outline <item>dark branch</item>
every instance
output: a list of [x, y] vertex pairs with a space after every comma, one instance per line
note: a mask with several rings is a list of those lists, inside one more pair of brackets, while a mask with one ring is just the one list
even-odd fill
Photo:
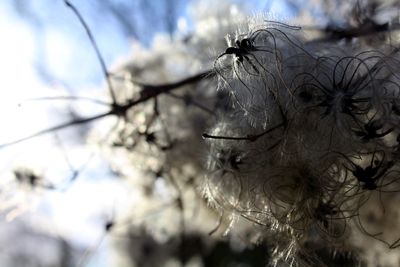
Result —
[[134, 106], [144, 102], [157, 96], [161, 94], [166, 93], [186, 85], [198, 82], [203, 79], [207, 78], [211, 78], [215, 76], [215, 73], [212, 71], [206, 71], [190, 77], [189, 77], [177, 82], [168, 84], [160, 85], [150, 85], [142, 84], [143, 88], [140, 93], [140, 97], [138, 99], [130, 101], [126, 104], [122, 105], [116, 104], [111, 104], [111, 110], [94, 116], [75, 120], [55, 126], [45, 129], [23, 138], [17, 140], [2, 144], [0, 144], [0, 149], [5, 147], [19, 143], [45, 134], [64, 129], [69, 127], [88, 123], [111, 115], [124, 116], [128, 110]]
[[308, 26], [302, 26], [302, 30], [312, 30], [324, 32], [330, 36], [324, 37], [311, 42], [321, 42], [338, 40], [342, 39], [346, 39], [348, 40], [361, 37], [368, 36], [380, 33], [389, 32], [395, 30], [400, 30], [400, 24], [394, 24], [390, 25], [387, 23], [382, 24], [378, 24], [373, 22], [369, 22], [361, 25], [357, 27], [341, 28], [328, 25], [327, 27], [323, 28]]

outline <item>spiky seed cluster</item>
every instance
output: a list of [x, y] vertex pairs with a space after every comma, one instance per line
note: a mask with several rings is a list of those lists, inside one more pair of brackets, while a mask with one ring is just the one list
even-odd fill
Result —
[[370, 219], [370, 214], [361, 210], [374, 207], [373, 214], [384, 214], [386, 204], [379, 200], [396, 194], [400, 190], [399, 169], [400, 149], [399, 144], [400, 94], [399, 55], [398, 50], [367, 48], [356, 44], [338, 44], [327, 50], [327, 44], [311, 45], [301, 39], [301, 29], [283, 24], [257, 21], [242, 27], [234, 38], [228, 40], [229, 47], [216, 60], [214, 66], [219, 76], [219, 89], [228, 95], [231, 106], [222, 110], [218, 123], [205, 135], [210, 147], [205, 194], [211, 204], [227, 214], [243, 217], [265, 227], [267, 231], [277, 233], [280, 237], [274, 252], [276, 262], [297, 257], [297, 263], [322, 266], [327, 263], [310, 248], [310, 244], [321, 244], [329, 251], [335, 251], [357, 233], [365, 234], [393, 248], [398, 246], [398, 240], [378, 227], [379, 223]]

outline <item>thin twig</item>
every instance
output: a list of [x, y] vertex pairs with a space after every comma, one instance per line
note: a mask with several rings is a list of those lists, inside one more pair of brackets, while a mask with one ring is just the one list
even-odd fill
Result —
[[23, 102], [44, 101], [49, 100], [54, 101], [52, 100], [69, 101], [86, 101], [96, 103], [94, 104], [109, 106], [113, 104], [109, 103], [97, 99], [85, 97], [77, 96], [54, 96], [52, 97], [43, 97], [31, 98], [23, 100]]
[[110, 95], [113, 102], [114, 103], [116, 103], [116, 99], [110, 78], [110, 74], [107, 69], [106, 65], [96, 42], [92, 34], [90, 29], [78, 10], [72, 3], [67, 0], [64, 0], [64, 3], [73, 11], [86, 31], [87, 35], [90, 40], [91, 43], [95, 50], [96, 54], [97, 57], [100, 63], [102, 70], [107, 82]]
[[228, 140], [243, 141], [241, 140], [252, 142], [256, 141], [256, 140], [265, 135], [277, 129], [286, 125], [286, 123], [285, 122], [281, 122], [281, 123], [259, 134], [254, 135], [240, 136], [236, 137], [232, 136], [224, 136], [212, 135], [205, 133], [202, 136], [203, 138], [208, 139], [213, 139]]
[[0, 149], [12, 145], [49, 133], [67, 128], [73, 126], [84, 124], [106, 117], [112, 115], [120, 116], [124, 116], [129, 109], [137, 105], [155, 97], [161, 94], [166, 93], [173, 90], [189, 84], [197, 82], [205, 78], [209, 78], [214, 77], [215, 73], [211, 71], [206, 71], [173, 83], [160, 85], [144, 85], [142, 90], [140, 91], [138, 99], [129, 101], [129, 102], [123, 105], [115, 104], [117, 103], [111, 105], [111, 110], [100, 114], [85, 118], [75, 120], [58, 125], [45, 129], [23, 138], [13, 141], [1, 144], [0, 145]]

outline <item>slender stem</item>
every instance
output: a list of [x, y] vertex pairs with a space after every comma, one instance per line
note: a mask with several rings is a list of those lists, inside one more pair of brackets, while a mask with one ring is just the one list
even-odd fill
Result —
[[92, 34], [90, 29], [78, 10], [69, 0], [64, 0], [64, 2], [74, 13], [77, 17], [84, 28], [90, 41], [92, 45], [95, 50], [97, 58], [100, 63], [102, 70], [107, 82], [110, 95], [113, 102], [114, 103], [116, 103], [116, 99], [110, 78], [110, 74], [107, 69], [106, 65], [96, 42]]

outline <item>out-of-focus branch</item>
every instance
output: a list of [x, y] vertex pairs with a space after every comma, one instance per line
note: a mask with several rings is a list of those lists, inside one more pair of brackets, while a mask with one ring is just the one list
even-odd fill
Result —
[[173, 83], [157, 85], [143, 84], [137, 84], [142, 88], [137, 99], [132, 99], [125, 104], [112, 103], [109, 111], [85, 118], [81, 118], [45, 129], [23, 138], [17, 140], [2, 144], [0, 144], [0, 149], [5, 147], [19, 143], [30, 139], [36, 137], [49, 133], [67, 128], [73, 126], [89, 123], [108, 116], [113, 115], [123, 117], [129, 109], [141, 103], [145, 102], [150, 99], [154, 98], [161, 94], [163, 94], [182, 87], [186, 85], [192, 84], [200, 81], [206, 79], [213, 78], [216, 74], [212, 71], [208, 70]]
[[311, 41], [314, 42], [325, 42], [334, 41], [342, 39], [349, 39], [363, 37], [380, 33], [388, 32], [392, 31], [396, 31], [400, 29], [400, 24], [395, 24], [389, 25], [389, 23], [379, 24], [372, 21], [369, 21], [357, 27], [342, 28], [329, 25], [324, 28], [309, 26], [304, 26], [300, 27], [304, 30], [319, 31], [326, 33], [329, 36]]
[[132, 19], [134, 15], [132, 11], [133, 7], [121, 6], [121, 4], [117, 4], [112, 1], [104, 1], [103, 3], [106, 8], [107, 11], [111, 12], [113, 16], [114, 16], [121, 27], [123, 32], [129, 37], [133, 37], [137, 40], [140, 40], [136, 26], [133, 19]]

